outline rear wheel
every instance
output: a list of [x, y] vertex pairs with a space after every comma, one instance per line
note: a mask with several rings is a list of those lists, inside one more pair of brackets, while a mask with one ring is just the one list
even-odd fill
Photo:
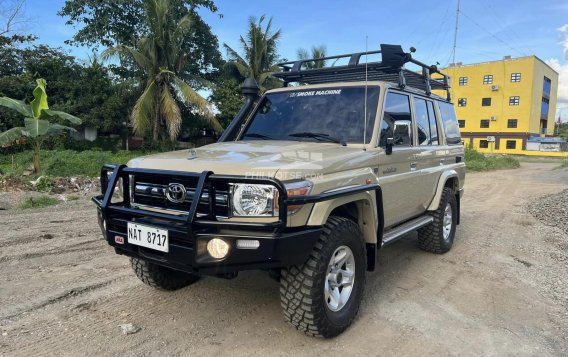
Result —
[[135, 258], [130, 258], [132, 268], [139, 279], [146, 284], [157, 289], [169, 291], [177, 290], [184, 287], [192, 284], [200, 278], [195, 275], [171, 269], [143, 260]]
[[323, 232], [306, 262], [302, 265], [294, 266], [282, 270], [280, 291], [282, 308], [286, 320], [298, 329], [308, 335], [328, 338], [336, 336], [348, 328], [354, 319], [358, 311], [362, 297], [365, 283], [366, 259], [365, 246], [362, 235], [356, 223], [343, 217], [330, 217], [323, 229]]
[[457, 204], [455, 195], [453, 190], [447, 187], [443, 190], [438, 209], [429, 213], [434, 219], [431, 224], [418, 230], [418, 243], [420, 248], [426, 251], [439, 254], [443, 254], [450, 250], [453, 244], [457, 223]]

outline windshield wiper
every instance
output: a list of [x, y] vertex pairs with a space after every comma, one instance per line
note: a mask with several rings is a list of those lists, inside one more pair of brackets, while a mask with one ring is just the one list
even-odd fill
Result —
[[299, 133], [294, 133], [287, 135], [293, 137], [297, 137], [314, 138], [318, 140], [324, 140], [340, 144], [344, 146], [346, 146], [346, 144], [344, 140], [333, 137], [328, 134], [323, 133], [305, 132], [297, 132]]
[[258, 133], [246, 133], [242, 136], [244, 137], [248, 137], [259, 138], [265, 140], [272, 140], [272, 138], [266, 135]]

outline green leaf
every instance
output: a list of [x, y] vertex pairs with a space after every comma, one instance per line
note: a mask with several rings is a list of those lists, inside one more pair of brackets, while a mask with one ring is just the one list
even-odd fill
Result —
[[76, 132], [76, 130], [74, 128], [58, 124], [50, 124], [48, 130], [48, 134], [57, 134], [65, 130], [72, 132]]
[[46, 81], [43, 79], [37, 79], [36, 81], [37, 85], [33, 92], [34, 100], [30, 103], [33, 113], [34, 118], [40, 118], [42, 110], [49, 109], [45, 87], [46, 87]]
[[20, 127], [15, 127], [1, 133], [0, 134], [0, 147], [11, 143], [19, 138], [23, 136], [29, 136], [29, 134], [26, 130], [26, 128]]
[[47, 120], [38, 119], [30, 118], [25, 118], [24, 121], [25, 125], [25, 129], [29, 132], [29, 136], [33, 137], [37, 137], [46, 134], [49, 128], [50, 124]]
[[56, 117], [70, 122], [74, 124], [81, 124], [82, 120], [79, 118], [67, 113], [59, 111], [56, 111], [48, 109], [44, 109], [41, 116], [42, 118], [49, 117]]
[[24, 102], [6, 97], [0, 97], [0, 106], [1, 106], [14, 110], [27, 117], [32, 116], [33, 114], [30, 106], [25, 104]]

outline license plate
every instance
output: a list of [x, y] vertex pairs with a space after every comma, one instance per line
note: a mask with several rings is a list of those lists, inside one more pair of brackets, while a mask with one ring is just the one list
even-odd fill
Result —
[[128, 243], [164, 252], [169, 252], [168, 230], [158, 228], [129, 222], [128, 225]]

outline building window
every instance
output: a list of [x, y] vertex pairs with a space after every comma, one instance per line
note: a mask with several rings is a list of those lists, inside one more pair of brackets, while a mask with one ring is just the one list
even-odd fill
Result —
[[541, 120], [546, 120], [548, 119], [549, 109], [549, 99], [543, 97], [541, 103]]
[[459, 77], [459, 86], [464, 86], [468, 84], [468, 77]]
[[518, 96], [511, 96], [509, 100], [509, 105], [512, 106], [518, 106], [520, 101], [520, 97]]
[[490, 122], [490, 120], [488, 119], [482, 119], [480, 122], [480, 128], [489, 128]]
[[516, 141], [514, 140], [507, 140], [506, 143], [506, 149], [516, 149]]
[[491, 75], [485, 75], [483, 79], [483, 84], [492, 84], [493, 82], [493, 76]]
[[459, 98], [458, 101], [458, 107], [465, 107], [467, 104], [467, 98]]
[[479, 148], [488, 148], [488, 141], [486, 140], [480, 140], [479, 144]]
[[518, 123], [517, 119], [508, 119], [507, 126], [507, 128], [517, 128]]
[[551, 91], [551, 80], [545, 76], [543, 82], [543, 92], [549, 96]]
[[491, 106], [491, 98], [482, 98], [482, 106]]
[[512, 83], [516, 83], [521, 81], [521, 73], [512, 73], [511, 76], [511, 81]]
[[458, 120], [459, 128], [464, 128], [465, 126], [465, 120]]

